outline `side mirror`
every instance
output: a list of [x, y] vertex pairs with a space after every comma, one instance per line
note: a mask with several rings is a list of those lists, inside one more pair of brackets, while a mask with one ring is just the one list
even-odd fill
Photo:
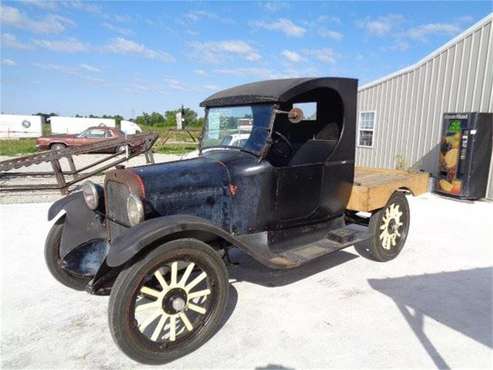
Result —
[[304, 120], [304, 114], [301, 108], [292, 108], [288, 113], [288, 118], [291, 123], [298, 123]]

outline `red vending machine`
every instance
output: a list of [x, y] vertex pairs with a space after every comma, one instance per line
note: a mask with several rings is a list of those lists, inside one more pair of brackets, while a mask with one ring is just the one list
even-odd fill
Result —
[[493, 132], [493, 113], [445, 113], [443, 117], [443, 128], [439, 157], [439, 172], [434, 191], [462, 199], [482, 199], [486, 194], [492, 150]]

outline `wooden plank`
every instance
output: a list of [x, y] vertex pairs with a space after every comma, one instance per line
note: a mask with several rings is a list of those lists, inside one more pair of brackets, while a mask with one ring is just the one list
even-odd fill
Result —
[[348, 203], [347, 209], [357, 211], [361, 211], [370, 212], [384, 207], [393, 192], [399, 189], [406, 189], [411, 191], [414, 195], [418, 195], [427, 192], [429, 174], [425, 173], [410, 173], [405, 171], [385, 169], [378, 169], [362, 167], [357, 167], [355, 170], [355, 176], [351, 196]]

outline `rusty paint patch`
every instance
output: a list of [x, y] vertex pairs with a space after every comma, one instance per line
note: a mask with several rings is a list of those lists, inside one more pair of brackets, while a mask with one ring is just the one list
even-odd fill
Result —
[[231, 184], [229, 186], [229, 191], [231, 195], [231, 196], [235, 196], [238, 188], [238, 186]]

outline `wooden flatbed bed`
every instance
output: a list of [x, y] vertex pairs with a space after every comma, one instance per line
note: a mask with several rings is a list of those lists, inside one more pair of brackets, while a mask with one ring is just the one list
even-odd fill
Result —
[[347, 209], [355, 211], [359, 211], [370, 212], [385, 206], [392, 193], [399, 189], [405, 189], [410, 191], [416, 196], [428, 191], [428, 184], [429, 174], [424, 172], [416, 173], [411, 173], [406, 171], [386, 169], [382, 169], [362, 167], [355, 167], [355, 176], [351, 195]]

